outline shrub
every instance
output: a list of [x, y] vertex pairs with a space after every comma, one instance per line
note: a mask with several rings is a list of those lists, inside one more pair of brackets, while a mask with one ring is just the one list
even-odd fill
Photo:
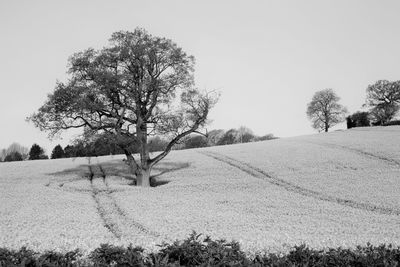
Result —
[[367, 112], [361, 112], [359, 111], [351, 115], [346, 118], [347, 126], [348, 129], [355, 127], [364, 127], [369, 126], [371, 125], [370, 120], [370, 114]]
[[250, 265], [250, 261], [249, 261], [237, 242], [227, 242], [224, 240], [219, 240], [213, 241], [209, 236], [202, 240], [200, 238], [201, 235], [194, 232], [184, 241], [176, 241], [171, 244], [166, 244], [162, 245], [161, 249], [158, 253], [156, 258], [161, 259], [168, 259], [168, 263], [177, 265], [178, 266], [243, 266]]
[[295, 247], [286, 254], [277, 253], [261, 254], [250, 257], [243, 252], [237, 242], [227, 242], [223, 240], [213, 240], [208, 237], [201, 239], [194, 231], [188, 238], [182, 241], [176, 241], [171, 244], [163, 243], [159, 251], [145, 255], [143, 248], [131, 246], [125, 247], [103, 244], [89, 254], [88, 258], [82, 258], [82, 254], [77, 250], [65, 253], [61, 253], [49, 251], [41, 254], [35, 252], [24, 247], [19, 250], [11, 250], [0, 247], [0, 266], [102, 266], [203, 266], [321, 266], [356, 266], [360, 267], [367, 266], [400, 266], [400, 247], [394, 247], [390, 245], [373, 246], [369, 244], [350, 249], [336, 248], [321, 250], [312, 249], [303, 244]]
[[119, 246], [115, 246], [107, 244], [102, 244], [101, 246], [90, 253], [89, 258], [95, 266], [143, 266], [146, 260], [144, 254], [143, 256], [144, 249], [140, 247], [134, 247], [131, 245], [126, 248]]

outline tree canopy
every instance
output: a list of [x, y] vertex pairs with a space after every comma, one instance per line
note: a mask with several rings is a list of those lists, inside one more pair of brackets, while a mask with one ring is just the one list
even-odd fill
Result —
[[338, 103], [340, 99], [332, 89], [325, 89], [315, 93], [311, 101], [307, 107], [307, 115], [312, 122], [312, 126], [316, 129], [322, 131], [328, 132], [329, 128], [345, 120], [345, 114], [347, 113], [347, 109]]
[[370, 112], [374, 119], [376, 124], [383, 124], [391, 120], [396, 114], [400, 108], [400, 81], [396, 81], [392, 82], [385, 80], [379, 80], [373, 84], [368, 86], [366, 91], [367, 91], [366, 105], [371, 108]]
[[[149, 176], [152, 166], [158, 162], [168, 154], [175, 143], [185, 136], [195, 132], [206, 124], [209, 111], [216, 102], [218, 96], [198, 90], [194, 86], [194, 57], [187, 54], [171, 40], [164, 38], [152, 36], [144, 30], [139, 28], [132, 32], [121, 31], [112, 34], [108, 47], [98, 50], [91, 48], [73, 55], [69, 60], [69, 79], [66, 83], [58, 82], [53, 93], [49, 95], [47, 100], [41, 108], [29, 118], [38, 128], [49, 132], [51, 137], [58, 134], [63, 130], [84, 127], [87, 133], [103, 133], [107, 135], [123, 150], [127, 157], [132, 171], [136, 176], [138, 185], [150, 186]], [[153, 158], [149, 156], [148, 135], [160, 135], [170, 140], [165, 149]], [[140, 163], [132, 155], [131, 147], [136, 147], [140, 154]]]

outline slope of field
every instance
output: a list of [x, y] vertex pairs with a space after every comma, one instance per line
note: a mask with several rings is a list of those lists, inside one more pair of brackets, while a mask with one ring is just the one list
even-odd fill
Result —
[[374, 244], [391, 243], [400, 246], [400, 126], [384, 127], [374, 127], [255, 143], [173, 152], [152, 171], [158, 187], [148, 188], [138, 188], [130, 185], [131, 180], [122, 156], [92, 158], [89, 163], [86, 158], [0, 164], [0, 246], [16, 248], [26, 245], [37, 250], [55, 249], [62, 250], [78, 248], [88, 251], [105, 242], [126, 245], [130, 243], [140, 245], [150, 250], [155, 249], [160, 242], [184, 238], [193, 230], [216, 238], [235, 239], [249, 252], [264, 251], [282, 251], [296, 244], [305, 243], [313, 247], [352, 246], [369, 242]]

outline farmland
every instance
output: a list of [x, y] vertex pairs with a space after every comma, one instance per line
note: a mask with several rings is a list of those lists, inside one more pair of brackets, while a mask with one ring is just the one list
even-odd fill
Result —
[[369, 242], [373, 244], [388, 243], [400, 245], [400, 126], [355, 129], [322, 134], [281, 139], [263, 142], [178, 151], [174, 151], [152, 171], [157, 187], [141, 188], [132, 186], [127, 167], [122, 161], [123, 156], [108, 156], [88, 159], [84, 158], [0, 163], [0, 247], [18, 248], [24, 245], [39, 251], [55, 249], [62, 251], [78, 248], [88, 252], [103, 243], [140, 245], [149, 250], [157, 249], [157, 244], [184, 238], [193, 231], [217, 238], [239, 241], [245, 251], [252, 253], [260, 251], [284, 251], [296, 244], [304, 243], [316, 248], [344, 246], [349, 247]]

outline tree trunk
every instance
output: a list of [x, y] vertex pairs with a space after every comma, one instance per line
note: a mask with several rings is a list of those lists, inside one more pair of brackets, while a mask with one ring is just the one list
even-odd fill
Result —
[[150, 187], [150, 176], [151, 168], [147, 168], [149, 169], [143, 169], [139, 170], [138, 174], [137, 175], [137, 186], [148, 187]]
[[325, 132], [328, 132], [329, 127], [326, 123], [325, 128]]
[[151, 170], [150, 159], [149, 149], [147, 141], [147, 126], [146, 122], [144, 122], [141, 116], [138, 116], [137, 124], [136, 127], [136, 131], [139, 142], [140, 156], [140, 165], [137, 171], [137, 186], [149, 187], [150, 185], [150, 174]]

